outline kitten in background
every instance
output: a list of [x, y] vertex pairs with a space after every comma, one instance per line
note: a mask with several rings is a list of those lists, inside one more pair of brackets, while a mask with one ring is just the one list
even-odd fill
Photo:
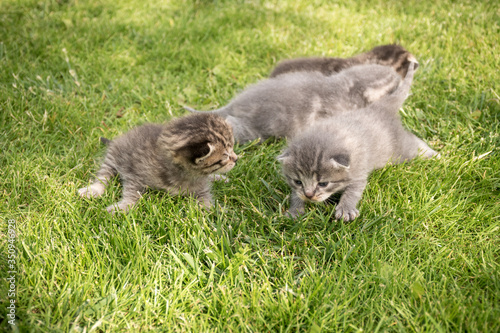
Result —
[[[232, 127], [236, 141], [243, 143], [257, 139], [265, 140], [270, 137], [293, 137], [317, 121], [322, 121], [344, 111], [350, 111], [362, 108], [370, 104], [396, 89], [401, 81], [399, 75], [390, 67], [378, 65], [360, 65], [345, 70], [335, 75], [325, 76], [318, 72], [298, 72], [281, 75], [275, 78], [264, 80], [246, 89], [232, 100], [229, 104], [217, 110], [205, 112], [217, 114], [225, 118]], [[190, 108], [185, 108], [192, 112], [201, 112]]]
[[133, 129], [122, 136], [110, 141], [106, 139], [101, 140], [108, 145], [107, 151], [100, 169], [95, 180], [90, 186], [79, 189], [79, 196], [88, 198], [102, 195], [110, 179], [119, 174], [123, 183], [123, 198], [117, 203], [108, 207], [107, 211], [112, 213], [118, 210], [126, 211], [135, 204], [148, 187], [164, 190], [173, 195], [193, 195], [205, 207], [211, 207], [210, 178], [214, 174], [224, 173], [232, 169], [237, 161], [237, 157], [233, 150], [234, 140], [231, 127], [224, 119], [218, 116], [209, 114], [196, 114], [172, 120], [166, 124], [147, 124]]
[[408, 95], [416, 66], [412, 63], [409, 67], [408, 72], [400, 87], [393, 93], [387, 95], [365, 108], [354, 112], [337, 115], [313, 126], [301, 135], [291, 140], [282, 155], [278, 156], [278, 160], [282, 162], [283, 173], [292, 190], [288, 215], [294, 217], [304, 213], [304, 202], [322, 202], [336, 192], [343, 191], [335, 213], [336, 219], [353, 220], [360, 214], [356, 207], [366, 186], [369, 172], [384, 167], [388, 162], [401, 163], [412, 159], [419, 155], [425, 158], [430, 158], [439, 154], [430, 148], [419, 138], [404, 129], [398, 115], [398, 111]]
[[363, 64], [376, 64], [393, 67], [403, 79], [406, 75], [410, 62], [415, 62], [415, 66], [419, 67], [415, 57], [400, 45], [391, 44], [387, 45], [378, 46], [367, 52], [348, 58], [334, 58], [326, 57], [322, 58], [316, 57], [291, 59], [280, 62], [271, 73], [269, 77], [275, 77], [287, 73], [304, 71], [309, 72], [316, 71], [328, 76], [342, 71], [353, 66]]

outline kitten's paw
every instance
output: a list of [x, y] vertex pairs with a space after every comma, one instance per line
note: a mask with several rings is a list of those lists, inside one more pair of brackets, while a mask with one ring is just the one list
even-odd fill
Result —
[[418, 154], [422, 156], [422, 158], [427, 159], [434, 158], [439, 159], [441, 158], [441, 154], [429, 148], [425, 150], [420, 150]]
[[117, 203], [107, 207], [106, 210], [110, 213], [114, 215], [116, 213], [122, 212], [123, 213], [127, 213], [131, 206], [132, 206], [131, 204], [121, 203], [119, 202]]
[[284, 213], [284, 216], [288, 218], [295, 219], [304, 213], [304, 211], [296, 210], [296, 209], [294, 210], [289, 210]]
[[441, 154], [433, 150], [432, 151], [429, 157], [430, 158], [440, 159], [441, 158]]
[[215, 174], [211, 174], [213, 175], [209, 175], [209, 179], [212, 181], [224, 181], [224, 183], [229, 183], [230, 179], [227, 177], [223, 175]]
[[88, 198], [96, 197], [100, 196], [104, 193], [105, 189], [105, 187], [101, 184], [99, 183], [95, 183], [87, 187], [81, 188], [78, 190], [78, 194], [81, 196], [79, 197]]
[[213, 206], [211, 201], [207, 201], [199, 200], [198, 203], [199, 207], [204, 211], [209, 211], [211, 210]]
[[355, 218], [359, 216], [359, 210], [358, 210], [354, 207], [343, 207], [345, 206], [339, 204], [336, 209], [335, 217], [338, 221], [342, 218], [346, 221], [351, 221], [355, 219]]

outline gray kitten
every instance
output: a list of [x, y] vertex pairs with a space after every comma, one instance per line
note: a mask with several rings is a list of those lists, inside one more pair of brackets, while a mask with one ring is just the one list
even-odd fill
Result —
[[[264, 140], [270, 137], [293, 137], [317, 121], [322, 121], [344, 111], [349, 111], [365, 107], [396, 89], [401, 80], [395, 71], [390, 67], [378, 65], [360, 65], [345, 70], [335, 75], [325, 76], [318, 72], [298, 72], [281, 75], [260, 82], [246, 89], [232, 100], [229, 104], [217, 110], [209, 112], [218, 114], [225, 118], [233, 128], [235, 140], [242, 143], [260, 138]], [[190, 112], [198, 111], [186, 107]]]
[[[331, 75], [356, 65], [363, 64], [378, 64], [386, 66], [390, 66], [394, 68], [403, 79], [406, 75], [410, 62], [416, 62], [415, 57], [400, 45], [391, 44], [378, 46], [367, 52], [348, 58], [332, 58], [328, 57], [322, 58], [313, 57], [307, 58], [301, 58], [285, 60], [279, 63], [270, 74], [270, 78], [287, 73], [301, 71], [315, 71], [320, 72], [324, 75]], [[418, 63], [414, 66], [418, 67]]]
[[162, 189], [173, 195], [180, 194], [191, 194], [198, 199], [203, 206], [210, 207], [211, 203], [211, 197], [209, 183], [209, 176], [215, 173], [225, 173], [234, 167], [237, 157], [233, 150], [234, 140], [231, 127], [224, 119], [218, 116], [209, 114], [198, 114], [176, 119], [166, 124], [147, 124], [133, 129], [122, 136], [111, 141], [102, 140], [109, 145], [104, 160], [95, 180], [90, 186], [79, 189], [80, 197], [96, 197], [102, 195], [110, 179], [119, 173], [123, 184], [123, 197], [121, 201], [108, 207], [107, 210], [112, 213], [118, 210], [127, 211], [141, 196], [148, 187]]
[[313, 126], [298, 137], [293, 139], [278, 160], [282, 162], [283, 172], [292, 189], [289, 214], [292, 218], [304, 212], [304, 202], [322, 202], [336, 192], [343, 191], [335, 215], [336, 219], [352, 220], [358, 216], [359, 212], [356, 207], [366, 186], [369, 172], [384, 167], [388, 162], [401, 163], [412, 159], [419, 155], [428, 158], [439, 155], [420, 139], [404, 129], [398, 115], [398, 111], [408, 95], [414, 74], [414, 64], [410, 64], [407, 74], [400, 87], [394, 92], [383, 97], [366, 108], [349, 113], [340, 114]]

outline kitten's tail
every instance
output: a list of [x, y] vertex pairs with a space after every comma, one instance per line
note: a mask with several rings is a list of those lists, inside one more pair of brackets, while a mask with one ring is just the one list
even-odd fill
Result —
[[228, 107], [226, 106], [223, 107], [215, 110], [205, 111], [200, 111], [187, 106], [183, 106], [185, 110], [186, 110], [193, 113], [210, 113], [217, 114], [223, 117], [226, 117], [227, 115]]
[[112, 141], [106, 138], [102, 137], [100, 139], [101, 143], [105, 145], [109, 145], [111, 142]]
[[415, 71], [418, 66], [418, 62], [411, 61], [409, 65], [407, 73], [405, 77], [398, 88], [391, 94], [385, 96], [372, 104], [375, 109], [379, 109], [383, 111], [392, 113], [397, 114], [397, 113], [409, 95], [410, 90], [414, 76]]

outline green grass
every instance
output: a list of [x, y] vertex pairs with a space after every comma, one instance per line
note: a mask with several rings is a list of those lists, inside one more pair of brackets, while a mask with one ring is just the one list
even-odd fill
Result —
[[[499, 130], [500, 7], [496, 1], [219, 1], [3, 0], [0, 6], [0, 248], [0, 329], [11, 330], [5, 306], [8, 302], [7, 222], [15, 219], [17, 232], [16, 330], [39, 332], [132, 332], [140, 331], [233, 332], [494, 332], [500, 330], [500, 183]], [[236, 147], [241, 161], [229, 174], [231, 182], [214, 184], [213, 192], [218, 207], [211, 212], [200, 211], [193, 199], [174, 197], [150, 190], [130, 214], [111, 217], [104, 209], [121, 195], [117, 180], [101, 199], [79, 200], [75, 191], [90, 180], [104, 151], [99, 136], [113, 137], [145, 122], [161, 122], [183, 114], [182, 104], [205, 109], [223, 105], [248, 85], [266, 77], [278, 60], [305, 55], [350, 56], [380, 44], [399, 42], [415, 54], [420, 62], [412, 91], [401, 115], [406, 126], [444, 155], [440, 160], [417, 160], [407, 165], [389, 166], [372, 174], [360, 205], [361, 216], [350, 224], [333, 220], [334, 205], [310, 206], [304, 218], [294, 221], [282, 217], [290, 195], [275, 158], [284, 147], [284, 141]]]

